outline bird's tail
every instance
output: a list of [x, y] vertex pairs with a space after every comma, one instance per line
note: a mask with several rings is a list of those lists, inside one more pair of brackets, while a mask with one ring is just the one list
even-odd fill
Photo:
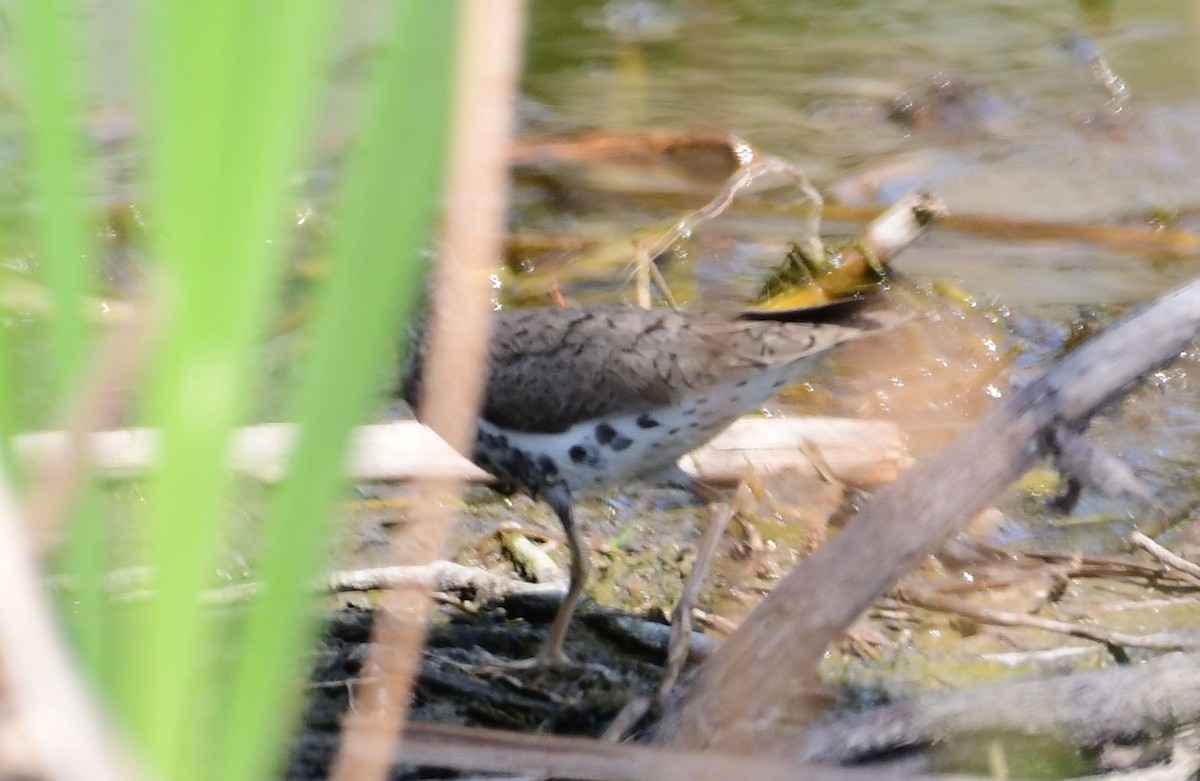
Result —
[[915, 312], [907, 310], [886, 309], [880, 306], [881, 295], [860, 295], [808, 307], [779, 310], [752, 309], [739, 312], [738, 319], [750, 321], [768, 321], [792, 323], [807, 323], [823, 325], [835, 325], [867, 332], [890, 330], [918, 318]]

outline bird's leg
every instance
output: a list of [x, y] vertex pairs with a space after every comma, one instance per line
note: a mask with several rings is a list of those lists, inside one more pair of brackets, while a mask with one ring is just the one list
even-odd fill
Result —
[[697, 601], [717, 547], [735, 510], [732, 504], [709, 503], [710, 521], [702, 537], [692, 571], [685, 581], [683, 591], [671, 617], [671, 628], [667, 652], [667, 664], [658, 693], [659, 700], [665, 701], [683, 670], [691, 650], [692, 610]]
[[547, 638], [536, 658], [538, 662], [554, 665], [563, 665], [569, 663], [563, 649], [569, 624], [587, 581], [589, 570], [589, 561], [583, 539], [574, 521], [572, 496], [565, 486], [555, 486], [539, 493], [541, 497], [549, 504], [559, 518], [567, 537], [570, 554], [570, 580], [568, 590], [556, 613]]
[[679, 465], [676, 464], [660, 472], [655, 476], [660, 481], [689, 492], [694, 497], [706, 505], [722, 503], [728, 499], [727, 494], [684, 471]]
[[692, 571], [685, 581], [683, 591], [671, 617], [671, 628], [667, 651], [667, 665], [658, 693], [659, 700], [664, 702], [682, 672], [691, 650], [692, 634], [691, 612], [696, 603], [712, 559], [729, 522], [736, 514], [735, 506], [728, 499], [728, 495], [692, 476], [676, 464], [661, 475], [664, 480], [690, 492], [708, 506], [711, 519], [703, 535]]

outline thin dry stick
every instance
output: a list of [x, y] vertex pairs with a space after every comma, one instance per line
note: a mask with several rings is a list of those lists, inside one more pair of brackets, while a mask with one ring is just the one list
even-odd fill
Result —
[[990, 625], [1032, 628], [1100, 642], [1106, 645], [1169, 651], [1200, 648], [1200, 633], [1192, 632], [1158, 633], [1142, 635], [1129, 634], [1097, 625], [1085, 625], [974, 605], [960, 599], [934, 593], [924, 589], [904, 588], [892, 593], [898, 601], [914, 606], [958, 615], [971, 620]]
[[[507, 153], [520, 60], [524, 8], [520, 0], [466, 0], [462, 3], [456, 60], [458, 69], [446, 196], [446, 212], [439, 278], [427, 313], [430, 338], [429, 359], [425, 367], [421, 408], [427, 424], [459, 452], [469, 452], [482, 392], [482, 369], [487, 350], [488, 270], [501, 253], [507, 182]], [[372, 781], [385, 778], [394, 759], [392, 747], [403, 729], [409, 694], [425, 636], [425, 626], [431, 603], [426, 589], [399, 589], [387, 593], [376, 615], [372, 642], [362, 674], [373, 679], [362, 687], [357, 711], [349, 715], [331, 776], [336, 781]], [[419, 565], [440, 558], [450, 521], [445, 502], [438, 501], [457, 483], [433, 481], [420, 487], [424, 501], [395, 547], [397, 559]]]
[[1193, 577], [1200, 578], [1200, 566], [1172, 552], [1140, 532], [1135, 531], [1130, 536], [1131, 542], [1149, 553], [1164, 564]]
[[680, 219], [656, 239], [641, 250], [640, 255], [651, 260], [667, 250], [677, 241], [690, 235], [701, 225], [719, 216], [727, 210], [739, 193], [749, 187], [756, 179], [773, 170], [755, 158], [750, 146], [741, 140], [730, 141], [736, 147], [747, 150], [744, 161], [725, 183], [722, 188], [709, 202]]
[[546, 585], [528, 582], [492, 573], [480, 567], [473, 567], [442, 560], [421, 565], [384, 567], [334, 571], [325, 578], [324, 590], [330, 593], [405, 588], [418, 588], [429, 591], [448, 593], [463, 592], [482, 594], [495, 599], [518, 594], [561, 595], [565, 590], [562, 584]]
[[647, 246], [638, 247], [634, 270], [638, 283], [638, 304], [644, 307], [649, 307], [648, 286], [651, 277], [671, 307], [677, 307], [660, 271], [654, 265], [654, 260], [678, 241], [688, 237], [699, 227], [723, 214], [733, 203], [738, 194], [749, 188], [754, 182], [768, 175], [783, 175], [789, 178], [804, 196], [806, 203], [805, 234], [801, 240], [812, 257], [823, 257], [823, 248], [819, 237], [820, 215], [824, 200], [800, 170], [782, 159], [758, 153], [746, 142], [731, 135], [728, 142], [741, 164], [726, 181], [720, 190], [709, 202], [680, 219]]
[[[531, 583], [451, 561], [440, 560], [421, 565], [383, 567], [333, 571], [315, 583], [313, 589], [314, 596], [354, 592], [400, 589], [418, 590], [449, 595], [464, 595], [479, 601], [494, 601], [517, 597], [536, 596], [551, 600], [565, 595], [565, 586], [561, 583]], [[109, 598], [124, 602], [145, 601], [155, 593], [154, 574], [147, 568], [129, 568], [115, 571], [105, 576], [104, 587]], [[200, 597], [205, 604], [214, 605], [234, 604], [248, 600], [261, 593], [262, 585], [257, 582], [245, 582], [206, 590]], [[50, 587], [68, 594], [77, 587], [77, 579], [67, 576], [57, 576], [49, 580]]]
[[74, 781], [85, 778], [100, 781], [128, 781], [136, 776], [132, 766], [117, 746], [60, 635], [53, 614], [53, 609], [41, 587], [34, 548], [23, 530], [29, 526], [19, 511], [6, 478], [0, 473], [0, 591], [4, 596], [4, 606], [0, 613], [0, 658], [3, 662], [4, 687], [35, 742], [39, 761], [51, 781]]
[[1101, 556], [1082, 556], [1078, 554], [1045, 553], [1033, 551], [1024, 553], [1023, 557], [1065, 567], [1062, 574], [1070, 577], [1079, 578], [1087, 577], [1104, 579], [1119, 578], [1139, 578], [1157, 582], [1169, 581], [1195, 587], [1200, 585], [1200, 578], [1169, 566], [1159, 566], [1142, 562], [1131, 557]]
[[95, 367], [65, 418], [66, 447], [60, 457], [42, 461], [33, 477], [26, 502], [27, 516], [38, 547], [43, 549], [52, 544], [63, 521], [89, 474], [90, 454], [90, 435], [115, 426], [119, 421], [125, 402], [153, 342], [152, 314], [146, 305], [133, 310], [139, 313], [113, 326], [104, 337], [96, 358]]
[[650, 276], [661, 292], [665, 301], [670, 308], [675, 309], [679, 308], [678, 302], [674, 297], [660, 268], [654, 262], [648, 262], [647, 266]]

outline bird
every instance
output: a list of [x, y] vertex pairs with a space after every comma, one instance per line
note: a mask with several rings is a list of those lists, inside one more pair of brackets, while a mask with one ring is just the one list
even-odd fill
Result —
[[[669, 483], [692, 489], [698, 486], [676, 463], [682, 456], [709, 441], [742, 415], [757, 409], [778, 390], [810, 369], [820, 355], [837, 345], [890, 329], [912, 317], [892, 310], [866, 311], [859, 298], [794, 312], [719, 313], [604, 305], [506, 311], [493, 315], [483, 396], [470, 460], [503, 483], [549, 505], [565, 530], [570, 556], [570, 582], [545, 641], [530, 665], [568, 664], [564, 649], [567, 628], [589, 578], [587, 552], [574, 515], [575, 495], [633, 481]], [[399, 392], [420, 420], [421, 370], [427, 349], [422, 325], [417, 325], [401, 376]]]

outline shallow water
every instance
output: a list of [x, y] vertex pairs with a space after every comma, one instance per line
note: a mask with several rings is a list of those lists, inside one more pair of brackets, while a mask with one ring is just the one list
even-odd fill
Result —
[[[847, 180], [903, 163], [906, 171], [877, 190], [884, 201], [914, 187], [928, 188], [946, 200], [952, 212], [1036, 220], [1143, 226], [1159, 220], [1191, 231], [1200, 226], [1200, 56], [1193, 42], [1199, 22], [1187, 2], [996, 2], [967, 4], [859, 2], [647, 2], [623, 0], [566, 3], [538, 0], [531, 4], [522, 118], [525, 131], [703, 129], [737, 133], [757, 149], [795, 162], [827, 197], [846, 191]], [[951, 280], [983, 304], [994, 304], [1024, 321], [1020, 337], [1007, 342], [1027, 371], [1051, 362], [1080, 318], [1102, 324], [1126, 307], [1153, 297], [1195, 276], [1197, 257], [1164, 259], [1079, 241], [985, 237], [937, 229], [898, 258], [893, 267], [913, 280]], [[1098, 427], [1097, 439], [1136, 466], [1158, 496], [1190, 518], [1194, 483], [1185, 467], [1197, 454], [1190, 432], [1200, 416], [1187, 380], [1152, 383]], [[779, 254], [778, 241], [800, 232], [794, 223], [769, 214], [731, 216], [705, 228], [677, 254], [668, 276], [693, 306], [719, 306], [742, 297]], [[1001, 539], [1055, 547], [1112, 548], [1145, 511], [1128, 503], [1087, 495], [1077, 514], [1090, 522], [1048, 525], [1039, 502], [1013, 502]], [[604, 204], [603, 209], [575, 208], [562, 217], [516, 213], [517, 226], [616, 235], [649, 221], [646, 210]], [[955, 91], [928, 116], [903, 123], [888, 115], [898, 100], [940, 93], [948, 84]], [[618, 279], [597, 294], [594, 283], [574, 291], [583, 299], [631, 295]], [[942, 417], [961, 427], [963, 400], [943, 400]], [[984, 341], [993, 337], [967, 318], [964, 330]], [[1008, 392], [1001, 380], [985, 386], [991, 396]], [[935, 424], [936, 413], [911, 424], [914, 430]], [[1187, 378], [1191, 361], [1167, 371]], [[976, 413], [986, 405], [977, 398], [964, 403]], [[1100, 83], [1103, 66], [1109, 68], [1109, 89]]]
[[[1123, 3], [1000, 2], [971, 4], [858, 2], [804, 3], [612, 0], [565, 4], [546, 1], [532, 3], [524, 91], [553, 117], [551, 127], [584, 127], [615, 131], [658, 128], [713, 129], [738, 134], [762, 151], [778, 154], [797, 164], [825, 191], [845, 176], [902, 158], [923, 160], [919, 174], [896, 181], [892, 189], [927, 186], [945, 199], [953, 211], [1040, 219], [1142, 222], [1152, 213], [1191, 215], [1200, 197], [1193, 185], [1200, 173], [1200, 106], [1188, 3], [1181, 2]], [[970, 240], [951, 234], [906, 254], [898, 267], [920, 274], [959, 277], [980, 297], [997, 296], [1013, 308], [1054, 304], [1128, 304], [1167, 288], [1194, 273], [1194, 262], [1154, 266], [1098, 247]], [[890, 103], [906, 94], [916, 96], [944, 81], [965, 86], [969, 96], [928, 127], [904, 127], [886, 118]], [[1127, 86], [1130, 100], [1114, 114], [1088, 60], [1098, 54]], [[739, 270], [719, 262], [701, 263], [711, 286]], [[534, 128], [543, 112], [525, 112]]]

